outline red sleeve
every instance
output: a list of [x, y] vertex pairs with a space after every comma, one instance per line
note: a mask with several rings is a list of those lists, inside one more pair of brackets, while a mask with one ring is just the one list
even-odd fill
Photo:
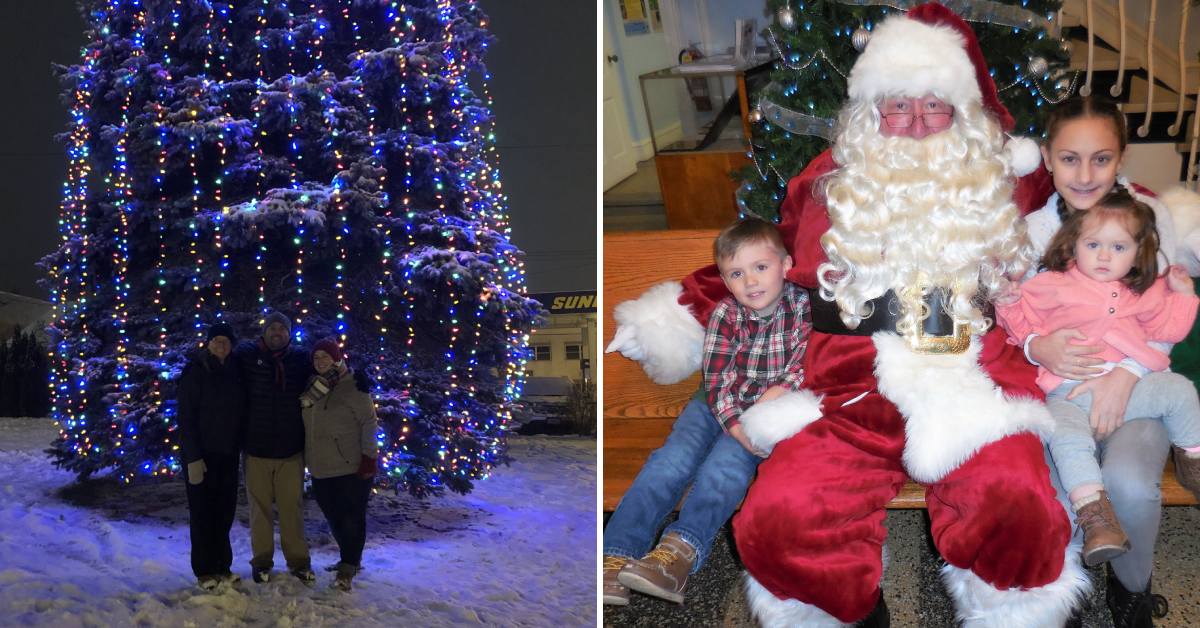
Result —
[[801, 173], [789, 181], [786, 196], [780, 208], [781, 223], [780, 228], [785, 242], [793, 259], [793, 267], [788, 273], [788, 279], [806, 288], [814, 289], [818, 286], [816, 268], [827, 260], [819, 240], [831, 227], [824, 199], [816, 184], [818, 179], [836, 168], [831, 151], [827, 149], [813, 159]]
[[704, 324], [710, 317], [715, 308], [729, 293], [720, 276], [718, 268], [714, 263], [693, 272], [682, 280], [682, 287], [683, 291], [679, 299], [679, 303], [686, 307], [690, 306], [693, 315], [699, 323]]
[[1008, 343], [1005, 332], [998, 328], [993, 328], [982, 337], [982, 348], [979, 360], [981, 365], [991, 378], [1007, 396], [1030, 398], [1037, 400], [1044, 400], [1044, 393], [1036, 384], [1037, 368], [1027, 361], [1022, 348]]

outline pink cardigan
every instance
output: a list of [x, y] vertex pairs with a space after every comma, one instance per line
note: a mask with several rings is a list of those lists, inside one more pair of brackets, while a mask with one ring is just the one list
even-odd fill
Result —
[[[1045, 335], [1064, 328], [1076, 328], [1091, 342], [1101, 341], [1105, 348], [1097, 356], [1109, 362], [1117, 362], [1129, 356], [1151, 371], [1162, 371], [1171, 364], [1167, 355], [1148, 345], [1147, 341], [1178, 342], [1188, 335], [1196, 316], [1200, 298], [1194, 295], [1171, 292], [1161, 277], [1139, 297], [1118, 281], [1097, 282], [1073, 267], [1066, 272], [1042, 272], [1021, 285], [1020, 299], [1013, 304], [996, 306], [997, 321], [1008, 331], [1011, 343], [1021, 346], [1030, 334]], [[1047, 393], [1065, 381], [1040, 366], [1036, 383]]]

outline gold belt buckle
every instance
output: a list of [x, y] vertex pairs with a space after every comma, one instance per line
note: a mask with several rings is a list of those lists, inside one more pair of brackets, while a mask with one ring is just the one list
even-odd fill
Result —
[[916, 331], [908, 337], [911, 348], [916, 352], [931, 354], [957, 354], [965, 352], [970, 347], [971, 329], [969, 324], [956, 321], [954, 323], [954, 334], [947, 336], [926, 336], [923, 329], [923, 325], [918, 325]]

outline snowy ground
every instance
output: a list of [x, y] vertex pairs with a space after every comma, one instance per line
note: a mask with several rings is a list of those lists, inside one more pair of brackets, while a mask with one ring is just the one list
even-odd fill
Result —
[[0, 419], [0, 624], [46, 626], [462, 626], [593, 626], [596, 620], [596, 441], [569, 437], [512, 437], [513, 465], [503, 467], [468, 496], [453, 495], [424, 502], [387, 493], [371, 498], [364, 568], [350, 594], [328, 589], [332, 575], [322, 568], [337, 561], [337, 548], [314, 501], [306, 500], [306, 530], [319, 583], [311, 589], [279, 571], [285, 562], [277, 548], [275, 580], [262, 586], [249, 581], [249, 533], [243, 494], [232, 534], [236, 571], [244, 581], [215, 595], [198, 589], [190, 571], [186, 505], [181, 483], [125, 488], [103, 480], [76, 485], [71, 475], [52, 467], [42, 452], [56, 432], [47, 419]]

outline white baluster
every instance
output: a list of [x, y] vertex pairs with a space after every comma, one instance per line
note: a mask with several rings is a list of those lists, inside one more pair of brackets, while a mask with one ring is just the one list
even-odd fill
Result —
[[1167, 133], [1171, 136], [1175, 136], [1181, 131], [1186, 92], [1186, 68], [1184, 47], [1187, 27], [1190, 0], [1183, 0], [1182, 4], [1178, 49], [1179, 77], [1178, 100], [1176, 118], [1173, 124], [1169, 128]]
[[1137, 130], [1137, 136], [1146, 137], [1149, 131], [1153, 111], [1152, 107], [1154, 88], [1154, 67], [1153, 44], [1155, 36], [1155, 31], [1157, 4], [1157, 0], [1151, 0], [1148, 24], [1146, 31], [1147, 67], [1147, 90], [1144, 122]]
[[1125, 67], [1126, 31], [1125, 0], [1118, 0], [1120, 39], [1118, 54], [1119, 54], [1119, 63], [1118, 72], [1115, 84], [1110, 89], [1110, 95], [1114, 97], [1119, 97], [1123, 90], [1123, 78]]
[[1086, 73], [1084, 85], [1080, 88], [1079, 93], [1082, 96], [1087, 96], [1091, 94], [1092, 77], [1094, 64], [1094, 29], [1093, 6], [1092, 0], [1086, 0], [1086, 8], [1087, 30], [1088, 35], [1087, 44], [1087, 54]]

